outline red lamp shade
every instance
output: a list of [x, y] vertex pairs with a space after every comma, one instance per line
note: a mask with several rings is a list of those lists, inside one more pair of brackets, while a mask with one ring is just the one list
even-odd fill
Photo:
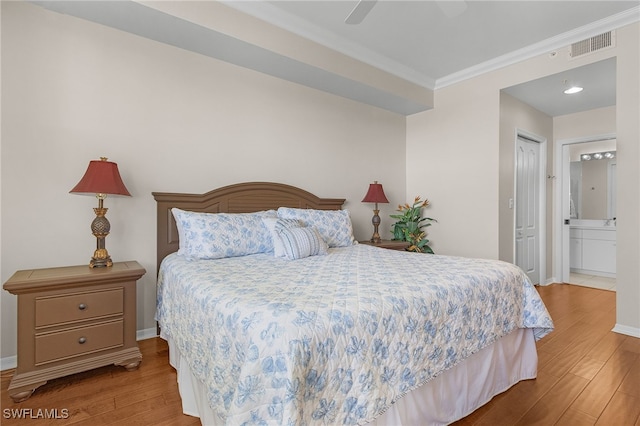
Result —
[[84, 175], [80, 181], [69, 193], [109, 194], [130, 196], [131, 195], [125, 186], [122, 180], [116, 163], [107, 161], [107, 158], [101, 156], [101, 160], [94, 160], [90, 161], [89, 165]]
[[362, 201], [362, 202], [381, 203], [389, 203], [389, 202], [384, 193], [382, 185], [376, 182], [370, 185], [367, 193]]

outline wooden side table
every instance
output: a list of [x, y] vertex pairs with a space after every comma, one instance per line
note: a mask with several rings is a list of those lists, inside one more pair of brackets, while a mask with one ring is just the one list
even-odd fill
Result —
[[403, 251], [409, 247], [409, 243], [405, 241], [391, 240], [383, 240], [379, 243], [374, 243], [369, 240], [359, 241], [360, 244], [364, 244], [382, 248]]
[[87, 265], [17, 271], [2, 287], [18, 297], [18, 361], [16, 370], [8, 389], [13, 402], [25, 401], [40, 386], [44, 385], [48, 380], [111, 364], [124, 366], [128, 370], [135, 370], [143, 359], [136, 340], [136, 283], [147, 271], [136, 261], [114, 263], [112, 267], [91, 268]]

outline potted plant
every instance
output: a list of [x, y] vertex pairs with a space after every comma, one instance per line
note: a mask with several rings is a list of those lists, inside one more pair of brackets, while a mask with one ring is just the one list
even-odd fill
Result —
[[406, 241], [410, 243], [407, 250], [417, 252], [434, 254], [433, 250], [428, 245], [429, 241], [426, 237], [426, 232], [422, 229], [431, 226], [432, 222], [437, 222], [437, 220], [429, 217], [422, 217], [422, 208], [429, 206], [429, 201], [425, 199], [423, 202], [419, 196], [414, 199], [413, 205], [406, 204], [397, 206], [400, 214], [389, 215], [398, 221], [393, 225], [393, 240]]

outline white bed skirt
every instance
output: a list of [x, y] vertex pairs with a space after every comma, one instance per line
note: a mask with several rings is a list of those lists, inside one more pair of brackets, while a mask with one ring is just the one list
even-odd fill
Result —
[[[389, 410], [369, 424], [377, 426], [447, 425], [466, 416], [488, 402], [494, 396], [508, 389], [519, 381], [536, 377], [538, 360], [533, 331], [529, 329], [517, 329], [492, 345], [481, 350], [424, 385], [408, 393], [391, 406]], [[202, 424], [206, 426], [220, 424], [207, 404], [206, 389], [199, 380], [194, 377], [189, 367], [171, 340], [162, 335], [169, 342], [169, 362], [177, 371], [178, 386], [182, 401], [183, 413], [200, 418]]]

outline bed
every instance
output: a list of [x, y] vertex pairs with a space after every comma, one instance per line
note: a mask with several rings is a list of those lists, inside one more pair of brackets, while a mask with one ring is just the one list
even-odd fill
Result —
[[[184, 413], [199, 417], [203, 425], [298, 424], [442, 425], [461, 419], [519, 381], [537, 377], [536, 340], [553, 330], [552, 320], [534, 287], [516, 266], [500, 261], [399, 252], [359, 244], [353, 239], [349, 214], [341, 208], [345, 200], [320, 198], [294, 186], [261, 181], [228, 186], [202, 194], [153, 193], [157, 203], [158, 306], [156, 315], [161, 337], [169, 342], [170, 364], [176, 369]], [[195, 226], [205, 221], [210, 228], [204, 233]]]

